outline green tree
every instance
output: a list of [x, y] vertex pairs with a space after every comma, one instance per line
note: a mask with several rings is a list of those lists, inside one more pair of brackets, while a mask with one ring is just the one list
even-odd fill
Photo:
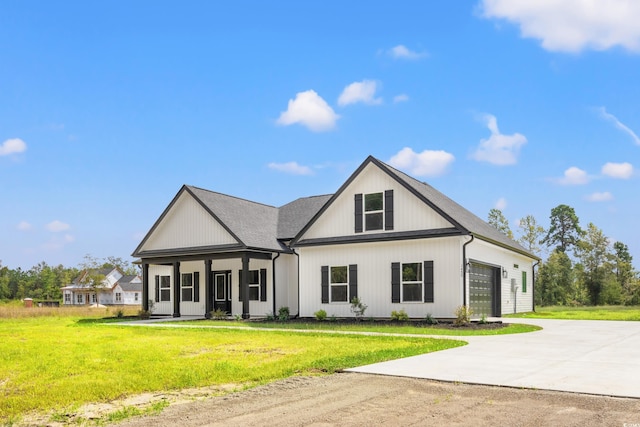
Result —
[[566, 252], [576, 246], [580, 240], [583, 232], [579, 225], [579, 220], [573, 208], [567, 205], [561, 204], [551, 210], [550, 221], [550, 226], [545, 236], [539, 243], [546, 244], [549, 248], [555, 245], [555, 249]]
[[581, 279], [585, 286], [589, 294], [589, 300], [592, 305], [596, 305], [602, 303], [620, 303], [614, 299], [614, 295], [620, 295], [620, 292], [612, 289], [607, 289], [607, 300], [602, 300], [602, 294], [606, 287], [610, 288], [617, 285], [616, 280], [610, 280], [614, 277], [613, 272], [613, 256], [609, 249], [609, 240], [600, 229], [592, 223], [589, 223], [583, 239], [578, 242], [576, 253], [582, 265]]
[[510, 228], [508, 221], [500, 210], [493, 207], [489, 212], [488, 217], [488, 223], [508, 237], [513, 239], [513, 233]]
[[567, 305], [572, 302], [575, 293], [573, 289], [574, 278], [571, 259], [563, 252], [558, 250], [554, 250], [545, 263], [541, 265], [536, 282], [536, 289], [535, 296], [537, 305], [545, 306], [552, 305]]
[[623, 299], [626, 305], [633, 296], [633, 289], [635, 274], [632, 263], [633, 259], [629, 252], [628, 246], [620, 241], [616, 241], [613, 246], [614, 256], [614, 269], [617, 281], [623, 293]]
[[539, 225], [533, 215], [527, 215], [519, 221], [518, 229], [521, 236], [516, 240], [530, 252], [536, 255], [540, 255], [541, 249], [539, 245], [542, 237], [545, 233], [545, 229]]
[[100, 270], [87, 270], [81, 274], [83, 274], [80, 283], [84, 284], [91, 292], [95, 294], [96, 298], [96, 305], [99, 306], [100, 304], [100, 293], [104, 290], [105, 286], [105, 282], [106, 276], [98, 271]]

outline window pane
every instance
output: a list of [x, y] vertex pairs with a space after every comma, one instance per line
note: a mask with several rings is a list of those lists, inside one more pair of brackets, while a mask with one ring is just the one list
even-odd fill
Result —
[[345, 285], [332, 285], [331, 288], [331, 301], [334, 302], [347, 302], [347, 288], [349, 288]]
[[160, 295], [160, 300], [163, 301], [170, 301], [170, 290], [166, 289], [162, 289]]
[[223, 300], [226, 298], [225, 291], [225, 287], [226, 283], [224, 275], [217, 275], [216, 278], [216, 291], [215, 298], [218, 300]]
[[422, 263], [407, 263], [402, 265], [403, 267], [402, 273], [404, 278], [402, 278], [403, 282], [409, 281], [414, 282], [418, 281], [422, 281]]
[[367, 194], [364, 196], [365, 202], [365, 212], [376, 211], [383, 209], [383, 193], [377, 193]]
[[161, 287], [164, 288], [169, 288], [170, 286], [170, 276], [161, 276]]
[[419, 283], [411, 283], [407, 284], [403, 284], [403, 301], [407, 302], [416, 301], [422, 301], [422, 285]]
[[248, 283], [251, 284], [259, 284], [259, 271], [257, 270], [250, 270], [249, 272]]
[[192, 276], [189, 272], [189, 274], [182, 274], [182, 286], [185, 287], [191, 287], [192, 285]]
[[192, 301], [192, 288], [183, 288], [182, 291], [182, 301]]
[[257, 286], [250, 286], [249, 291], [249, 300], [251, 300], [255, 301], [259, 300], [259, 287]]
[[366, 230], [379, 230], [383, 228], [383, 215], [380, 211], [380, 213], [370, 213], [365, 215], [365, 226]]
[[331, 267], [331, 283], [347, 283], [347, 267], [345, 266], [340, 266], [336, 267]]

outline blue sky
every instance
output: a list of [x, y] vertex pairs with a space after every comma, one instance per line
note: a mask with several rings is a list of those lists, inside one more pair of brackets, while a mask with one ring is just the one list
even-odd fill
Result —
[[87, 255], [128, 257], [183, 183], [278, 206], [302, 196], [333, 193], [369, 154], [422, 179], [485, 219], [490, 208], [501, 208], [515, 232], [519, 219], [530, 213], [546, 228], [551, 208], [563, 203], [574, 207], [584, 228], [591, 221], [611, 238], [628, 244], [637, 262], [640, 257], [638, 178], [640, 135], [640, 3], [633, 0], [533, 2], [526, 0], [352, 2], [336, 1], [257, 2], [163, 1], [56, 2], [20, 0], [0, 4], [0, 201], [0, 261], [11, 268], [29, 268], [40, 261], [74, 267]]

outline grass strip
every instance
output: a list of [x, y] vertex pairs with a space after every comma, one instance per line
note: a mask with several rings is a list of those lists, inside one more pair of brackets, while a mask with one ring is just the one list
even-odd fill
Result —
[[548, 307], [537, 307], [535, 312], [508, 315], [507, 317], [550, 319], [585, 320], [605, 320], [628, 321], [640, 321], [640, 306], [599, 306], [577, 307], [555, 306]]

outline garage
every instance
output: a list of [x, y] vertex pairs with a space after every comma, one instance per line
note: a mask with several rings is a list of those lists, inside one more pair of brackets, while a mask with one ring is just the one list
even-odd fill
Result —
[[475, 262], [470, 264], [469, 281], [469, 303], [474, 317], [490, 316], [497, 317], [501, 316], [500, 289], [500, 268], [485, 264]]

